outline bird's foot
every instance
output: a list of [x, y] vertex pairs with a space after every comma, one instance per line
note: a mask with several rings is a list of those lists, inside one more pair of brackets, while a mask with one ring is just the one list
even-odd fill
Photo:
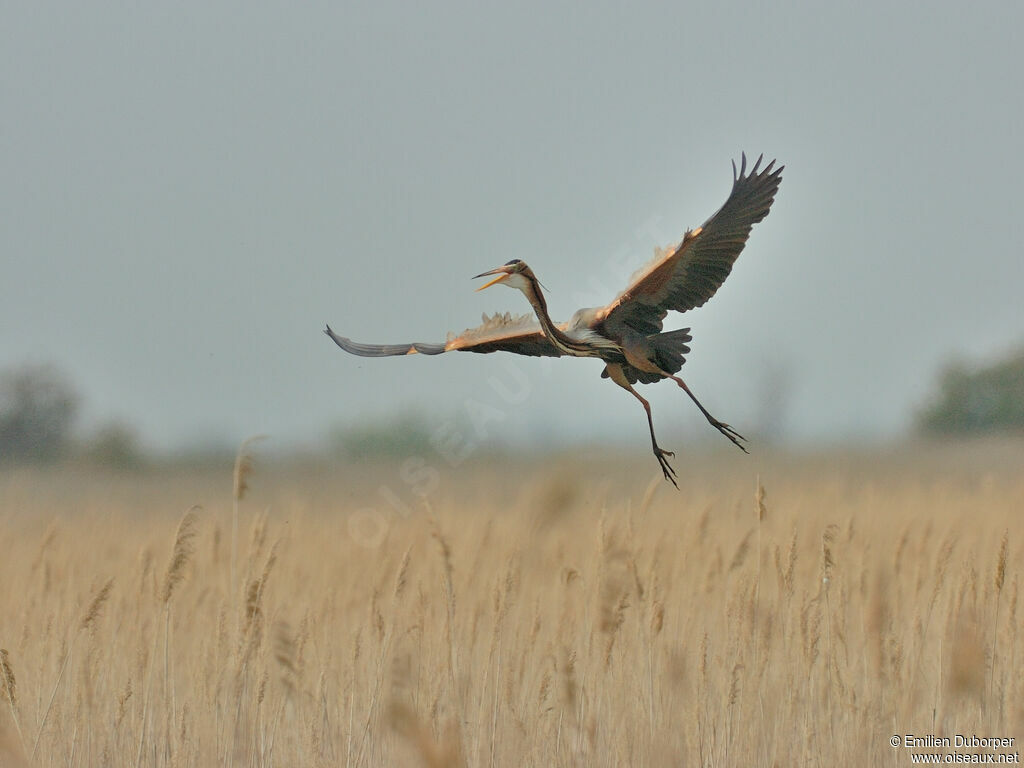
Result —
[[747, 439], [737, 432], [728, 424], [713, 419], [709, 421], [714, 427], [745, 453], [750, 453], [742, 443]]
[[667, 457], [674, 457], [674, 452], [668, 451], [655, 447], [654, 454], [658, 460], [665, 478], [673, 484], [678, 490], [678, 485], [675, 478], [676, 473], [674, 469], [668, 461]]

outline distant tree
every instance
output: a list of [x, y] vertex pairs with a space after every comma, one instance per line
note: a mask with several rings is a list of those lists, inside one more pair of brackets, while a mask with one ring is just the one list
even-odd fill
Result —
[[0, 372], [0, 462], [33, 462], [53, 460], [61, 456], [68, 446], [78, 409], [79, 396], [57, 369], [49, 365], [30, 365]]
[[379, 421], [365, 420], [350, 426], [334, 428], [329, 439], [336, 451], [348, 458], [392, 458], [426, 454], [431, 451], [431, 426], [423, 416], [411, 413], [401, 413], [393, 417]]
[[144, 462], [144, 455], [136, 430], [120, 422], [112, 422], [97, 430], [81, 447], [81, 456], [95, 463], [118, 469], [132, 469], [140, 467]]
[[1024, 348], [989, 366], [971, 368], [961, 363], [950, 364], [940, 374], [937, 393], [932, 402], [918, 413], [917, 426], [923, 433], [938, 434], [964, 434], [1024, 430]]

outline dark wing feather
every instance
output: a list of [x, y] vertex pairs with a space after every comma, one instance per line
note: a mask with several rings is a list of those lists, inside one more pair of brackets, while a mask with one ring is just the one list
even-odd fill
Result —
[[773, 170], [774, 160], [760, 171], [761, 156], [747, 175], [746, 158], [743, 154], [739, 174], [734, 167], [733, 190], [724, 205], [700, 227], [687, 233], [677, 247], [659, 253], [653, 262], [642, 270], [613, 302], [598, 312], [597, 321], [609, 327], [609, 332], [626, 329], [645, 334], [657, 333], [668, 310], [683, 312], [702, 305], [713, 296], [729, 274], [733, 264], [744, 247], [753, 225], [767, 216], [780, 183], [783, 167]]
[[404, 344], [379, 345], [365, 344], [354, 342], [347, 338], [336, 335], [328, 325], [324, 331], [340, 348], [352, 354], [367, 357], [378, 357], [415, 354], [422, 354], [433, 355], [440, 354], [446, 351], [445, 344], [414, 343]]
[[464, 351], [480, 353], [503, 351], [530, 356], [561, 356], [561, 352], [547, 340], [536, 321], [531, 321], [529, 316], [514, 317], [508, 314], [497, 314], [491, 317], [484, 315], [482, 324], [476, 328], [466, 330], [457, 336], [450, 335], [446, 343], [415, 343], [382, 345], [362, 344], [337, 335], [328, 325], [325, 332], [340, 348], [352, 354], [367, 357], [378, 357], [417, 354], [437, 355], [449, 351]]

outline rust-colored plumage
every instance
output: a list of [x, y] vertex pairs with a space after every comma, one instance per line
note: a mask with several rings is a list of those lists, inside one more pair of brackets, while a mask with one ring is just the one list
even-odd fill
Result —
[[774, 160], [762, 169], [760, 156], [748, 173], [745, 154], [738, 173], [735, 166], [732, 190], [724, 205], [699, 228], [687, 231], [678, 245], [657, 253], [655, 259], [633, 276], [627, 288], [605, 307], [581, 309], [567, 323], [555, 324], [550, 318], [539, 281], [526, 264], [518, 259], [477, 276], [497, 275], [480, 289], [499, 283], [521, 290], [533, 307], [536, 321], [527, 316], [485, 315], [480, 326], [449, 337], [445, 343], [418, 343], [385, 345], [359, 344], [334, 333], [328, 325], [325, 332], [343, 350], [360, 356], [375, 357], [415, 354], [435, 355], [450, 351], [491, 352], [502, 351], [531, 356], [558, 356], [597, 357], [607, 362], [603, 375], [631, 393], [641, 402], [647, 414], [653, 449], [666, 478], [675, 484], [674, 471], [666, 459], [673, 454], [658, 447], [649, 404], [631, 385], [671, 379], [684, 390], [714, 427], [744, 451], [743, 437], [708, 412], [677, 374], [689, 350], [690, 328], [662, 332], [662, 324], [669, 311], [684, 312], [703, 305], [718, 291], [745, 245], [753, 225], [766, 218], [781, 181], [782, 166], [776, 169]]

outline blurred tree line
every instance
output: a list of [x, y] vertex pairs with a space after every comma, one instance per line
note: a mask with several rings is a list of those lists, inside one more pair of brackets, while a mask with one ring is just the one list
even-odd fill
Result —
[[1024, 427], [1024, 347], [1006, 357], [987, 366], [971, 367], [959, 362], [948, 365], [939, 375], [937, 392], [932, 401], [917, 414], [917, 427], [922, 433], [937, 435], [961, 435], [994, 432], [1021, 431]]
[[[0, 465], [45, 463], [73, 459], [120, 468], [135, 468], [148, 461], [133, 428], [118, 422], [109, 423], [82, 437], [76, 429], [81, 401], [78, 392], [59, 370], [51, 365], [25, 365], [0, 371]], [[932, 401], [916, 413], [916, 428], [925, 435], [964, 435], [1014, 431], [1024, 432], [1024, 347], [1002, 359], [987, 366], [969, 366], [961, 362], [950, 364], [940, 372]], [[367, 423], [331, 433], [330, 442], [335, 451], [348, 457], [408, 455], [430, 451], [432, 430], [426, 420], [416, 414], [401, 414], [389, 423]]]
[[136, 467], [144, 461], [137, 436], [131, 428], [119, 423], [108, 423], [83, 439], [76, 434], [76, 426], [80, 408], [80, 397], [75, 389], [56, 367], [45, 365], [27, 365], [0, 371], [0, 464], [39, 464], [74, 458], [121, 468]]

